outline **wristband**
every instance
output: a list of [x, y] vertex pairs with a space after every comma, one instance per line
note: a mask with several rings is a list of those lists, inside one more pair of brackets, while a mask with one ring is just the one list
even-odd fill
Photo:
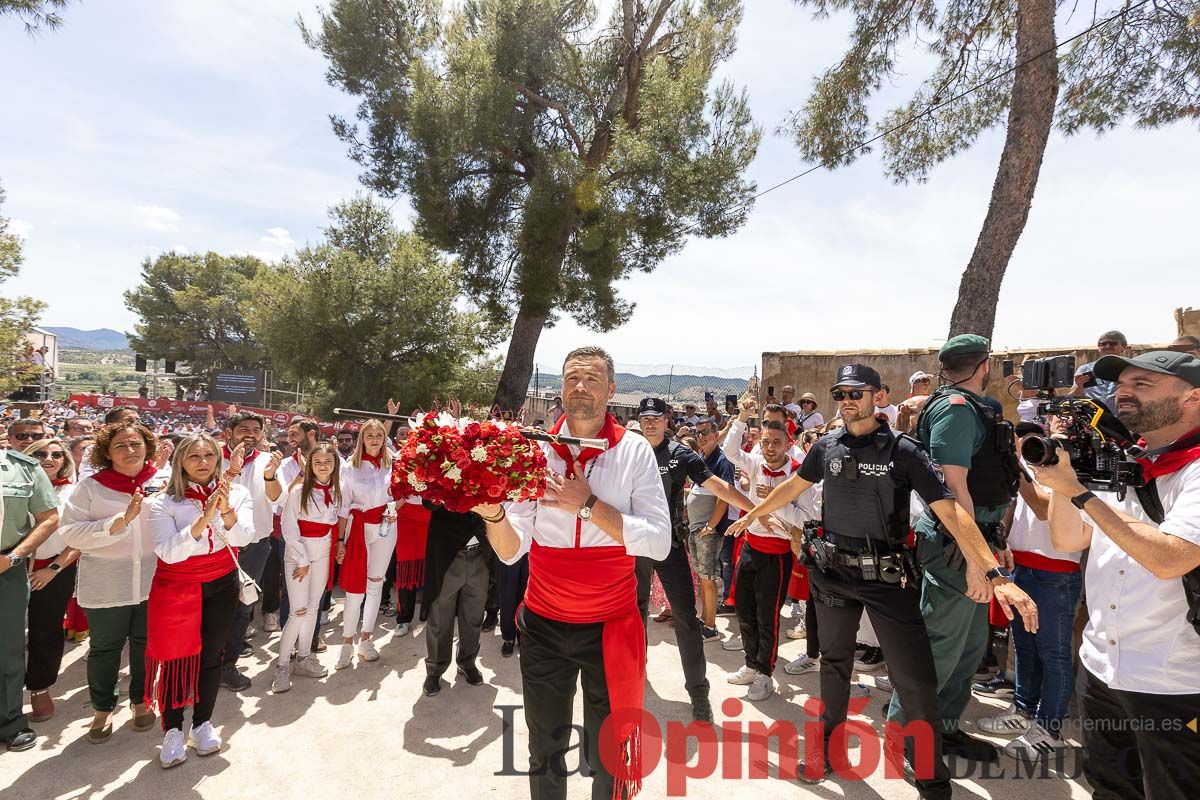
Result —
[[1096, 497], [1092, 491], [1088, 490], [1070, 499], [1071, 504], [1082, 511], [1087, 501], [1095, 498]]
[[491, 524], [497, 524], [503, 521], [506, 516], [506, 510], [502, 507], [499, 514], [496, 517], [492, 518], [480, 515], [485, 522]]

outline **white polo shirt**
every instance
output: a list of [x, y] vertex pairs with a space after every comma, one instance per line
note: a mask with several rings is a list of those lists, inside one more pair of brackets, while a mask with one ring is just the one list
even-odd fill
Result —
[[[1092, 527], [1091, 548], [1085, 573], [1086, 594], [1089, 616], [1080, 651], [1081, 660], [1090, 672], [1113, 689], [1163, 695], [1200, 693], [1200, 636], [1186, 620], [1187, 604], [1181, 579], [1160, 580], [1118, 546], [1084, 513], [1084, 522]], [[1158, 530], [1200, 546], [1200, 461], [1195, 461], [1178, 471], [1157, 479], [1157, 488], [1166, 516]], [[1113, 508], [1137, 520], [1154, 524], [1146, 515], [1132, 490], [1120, 502], [1114, 493], [1097, 492], [1097, 496]]]

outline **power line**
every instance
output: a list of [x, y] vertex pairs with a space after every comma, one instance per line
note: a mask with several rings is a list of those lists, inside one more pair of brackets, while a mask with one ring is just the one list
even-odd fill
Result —
[[[896, 132], [986, 86], [1013, 73], [1022, 67], [1057, 50], [1134, 11], [1152, 1], [1141, 0], [1121, 10], [1109, 17], [1099, 21], [1080, 32], [978, 83], [948, 99], [931, 105], [922, 111], [871, 138], [852, 146], [829, 158], [758, 193], [731, 209], [727, 214], [744, 209], [760, 198], [831, 164], [891, 134]], [[679, 231], [679, 235], [685, 235], [697, 229], [701, 223], [695, 222]]]

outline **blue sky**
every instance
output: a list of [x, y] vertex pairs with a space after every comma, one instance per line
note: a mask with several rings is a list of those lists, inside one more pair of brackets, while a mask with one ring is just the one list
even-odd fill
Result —
[[[352, 112], [354, 101], [325, 84], [323, 59], [302, 45], [296, 15], [314, 16], [312, 2], [209, 0], [86, 0], [66, 9], [63, 29], [31, 39], [13, 18], [0, 19], [0, 64], [5, 122], [0, 128], [0, 179], [8, 195], [3, 211], [26, 238], [24, 271], [4, 291], [35, 295], [49, 304], [44, 324], [130, 330], [135, 322], [120, 294], [137, 283], [142, 259], [170, 248], [254, 253], [273, 260], [320, 235], [329, 206], [362, 190], [357, 169], [329, 128], [328, 114]], [[566, 320], [543, 334], [536, 360], [552, 365], [579, 343], [602, 343], [622, 365], [676, 364], [734, 367], [756, 363], [762, 351], [930, 346], [943, 340], [962, 271], [979, 232], [1004, 137], [999, 129], [984, 136], [970, 151], [938, 167], [927, 184], [896, 186], [884, 179], [877, 153], [839, 171], [820, 171], [760, 199], [746, 227], [723, 241], [694, 240], [650, 275], [639, 275], [621, 288], [639, 306], [628, 326], [601, 337]], [[1176, 125], [1165, 129], [1051, 137], [1030, 219], [1007, 273], [995, 334], [996, 347], [1037, 347], [1094, 342], [1098, 333], [1117, 326], [1135, 342], [1162, 342], [1174, 337], [1173, 308], [1200, 304], [1195, 275], [1195, 187], [1200, 184], [1195, 127]], [[789, 0], [752, 0], [747, 6], [738, 53], [722, 72], [748, 88], [755, 117], [766, 133], [750, 175], [764, 188], [805, 168], [794, 146], [774, 130], [807, 95], [814, 75], [841, 56], [847, 19], [816, 20]], [[880, 106], [906, 98], [929, 65], [928, 57], [914, 50], [901, 64], [905, 74], [880, 96]], [[1060, 39], [1088, 25], [1079, 19], [1060, 23]], [[407, 202], [394, 206], [398, 221], [407, 225]]]

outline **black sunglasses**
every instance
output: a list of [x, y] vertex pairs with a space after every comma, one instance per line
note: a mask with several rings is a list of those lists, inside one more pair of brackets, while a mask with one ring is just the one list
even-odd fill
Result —
[[65, 458], [65, 454], [61, 451], [54, 451], [52, 452], [44, 451], [37, 454], [39, 458], [43, 459], [48, 458], [54, 460], [62, 460]]
[[39, 441], [45, 438], [49, 438], [49, 435], [43, 432], [35, 433], [22, 433], [9, 433], [10, 438], [20, 441]]
[[848, 397], [853, 400], [858, 400], [863, 398], [867, 393], [866, 391], [858, 389], [851, 390], [832, 390], [831, 395], [834, 401], [840, 402]]

